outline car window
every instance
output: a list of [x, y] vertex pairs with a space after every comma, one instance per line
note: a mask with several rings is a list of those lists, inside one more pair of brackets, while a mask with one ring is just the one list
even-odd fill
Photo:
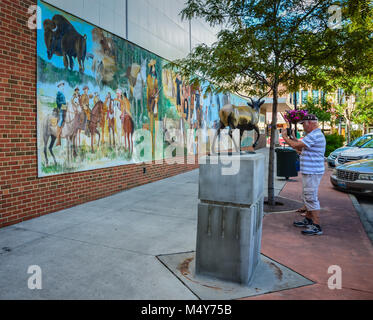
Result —
[[373, 148], [373, 140], [370, 140], [370, 141], [366, 143], [362, 146], [360, 147], [363, 148]]
[[362, 146], [369, 141], [372, 140], [373, 136], [369, 135], [370, 136], [363, 136], [353, 141], [351, 146], [360, 147]]

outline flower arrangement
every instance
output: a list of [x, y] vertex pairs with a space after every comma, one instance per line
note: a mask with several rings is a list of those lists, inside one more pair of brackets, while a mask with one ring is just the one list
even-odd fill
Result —
[[285, 120], [290, 123], [293, 124], [295, 124], [303, 119], [303, 117], [307, 115], [308, 114], [307, 110], [287, 110], [285, 115], [284, 116]]

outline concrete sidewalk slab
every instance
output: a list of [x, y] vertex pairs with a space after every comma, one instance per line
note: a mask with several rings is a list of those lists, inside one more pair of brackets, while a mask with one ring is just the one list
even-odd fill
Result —
[[[7, 276], [0, 277], [0, 299], [196, 299], [189, 289], [172, 276], [156, 258], [156, 255], [174, 252], [195, 250], [198, 183], [198, 169], [178, 176], [115, 194], [115, 195], [23, 222], [0, 230], [0, 273]], [[30, 265], [41, 266], [43, 282], [43, 290], [30, 290], [27, 286], [28, 277], [27, 270]]]
[[75, 226], [55, 234], [56, 236], [108, 247], [121, 249], [145, 255], [156, 255], [162, 252], [173, 252], [176, 250], [190, 250], [194, 246], [196, 234], [195, 225], [195, 221], [161, 215], [157, 215], [129, 210], [121, 212], [117, 212], [113, 215], [109, 215], [102, 219], [87, 223], [81, 229], [81, 226]]
[[112, 209], [105, 208], [104, 212], [101, 207], [90, 204], [92, 203], [88, 203], [79, 206], [70, 208], [39, 217], [38, 218], [25, 221], [14, 226], [15, 228], [19, 228], [47, 234], [50, 235], [65, 230], [74, 226], [77, 226], [94, 220], [101, 219], [107, 215], [114, 212]]
[[[129, 300], [136, 299], [147, 299], [151, 300], [164, 299], [195, 299], [194, 295], [176, 279], [172, 278], [169, 273], [153, 255], [142, 255], [137, 253], [79, 241], [53, 236], [35, 241], [0, 257], [1, 281], [0, 299], [125, 299]], [[29, 265], [39, 265], [42, 271], [42, 290], [29, 290], [27, 284], [29, 275], [27, 269]]]

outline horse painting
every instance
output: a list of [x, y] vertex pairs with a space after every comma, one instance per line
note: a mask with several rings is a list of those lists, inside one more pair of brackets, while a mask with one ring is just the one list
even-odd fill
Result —
[[98, 142], [98, 146], [99, 148], [101, 138], [100, 133], [97, 129], [98, 123], [100, 123], [104, 107], [102, 101], [98, 101], [95, 105], [91, 111], [91, 118], [90, 122], [88, 126], [90, 132], [91, 140], [91, 151], [93, 154], [94, 150], [94, 146], [93, 148], [94, 142], [94, 138], [96, 134], [99, 136]]
[[135, 122], [142, 128], [143, 106], [143, 94], [145, 86], [146, 80], [146, 73], [147, 59], [143, 59], [140, 66], [137, 64], [132, 64], [127, 70], [127, 76], [129, 80], [130, 89], [131, 95], [131, 100], [133, 101]]
[[87, 117], [81, 106], [81, 101], [80, 96], [76, 96], [72, 99], [71, 103], [75, 113], [79, 116], [79, 120], [77, 123], [77, 130], [75, 138], [75, 145], [79, 147], [80, 147], [81, 143], [81, 131], [85, 131], [86, 125]]
[[[70, 163], [73, 158], [77, 156], [75, 141], [77, 130], [80, 121], [78, 113], [76, 113], [71, 103], [67, 103], [66, 117], [64, 123], [62, 127], [61, 138], [65, 138], [67, 142], [66, 146], [67, 150], [67, 162]], [[54, 145], [57, 135], [57, 123], [59, 115], [56, 109], [54, 109], [53, 113], [49, 115], [44, 119], [42, 131], [43, 135], [45, 160], [47, 167], [49, 162], [48, 160], [47, 149], [49, 138], [51, 138], [51, 142], [48, 148], [53, 158], [55, 166], [57, 163], [53, 150]]]
[[128, 113], [125, 112], [121, 117], [122, 125], [122, 133], [124, 136], [124, 141], [125, 149], [129, 150], [132, 155], [133, 151], [133, 139], [134, 127], [134, 123], [131, 117]]

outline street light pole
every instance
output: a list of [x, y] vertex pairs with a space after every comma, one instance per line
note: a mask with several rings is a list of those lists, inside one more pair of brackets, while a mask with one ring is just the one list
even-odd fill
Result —
[[[297, 95], [295, 91], [294, 96], [294, 110], [297, 110]], [[295, 134], [295, 138], [297, 138], [297, 123], [295, 123], [295, 128], [294, 132]]]

